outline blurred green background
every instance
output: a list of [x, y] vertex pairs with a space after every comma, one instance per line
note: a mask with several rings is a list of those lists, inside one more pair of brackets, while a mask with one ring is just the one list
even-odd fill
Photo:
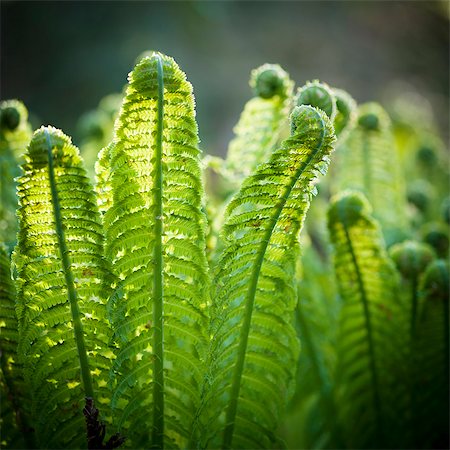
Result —
[[34, 125], [51, 124], [61, 128], [78, 142], [77, 121], [81, 114], [96, 107], [101, 98], [112, 92], [120, 92], [137, 57], [143, 50], [156, 49], [174, 57], [194, 86], [202, 146], [208, 153], [223, 155], [244, 102], [251, 96], [248, 81], [250, 70], [265, 62], [276, 62], [282, 65], [299, 85], [316, 78], [347, 90], [359, 101], [380, 100], [385, 104], [391, 101], [392, 93], [413, 92], [429, 100], [418, 106], [429, 110], [431, 105], [444, 137], [448, 137], [449, 65], [448, 3], [429, 1], [334, 1], [178, 1], [138, 2], [128, 1], [30, 2], [1, 0], [1, 98], [21, 98], [34, 116]]

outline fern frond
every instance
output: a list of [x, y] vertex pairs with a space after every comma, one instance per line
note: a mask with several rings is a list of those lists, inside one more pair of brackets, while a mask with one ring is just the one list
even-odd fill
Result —
[[341, 424], [346, 436], [349, 448], [392, 448], [396, 439], [402, 439], [397, 423], [401, 415], [398, 410], [407, 409], [407, 393], [399, 380], [403, 380], [401, 369], [406, 359], [407, 337], [406, 314], [401, 303], [397, 300], [398, 282], [395, 270], [386, 253], [380, 229], [377, 223], [370, 215], [370, 205], [360, 193], [343, 193], [331, 203], [328, 216], [328, 224], [334, 251], [334, 264], [338, 287], [343, 302], [340, 317], [340, 328], [338, 342], [337, 392]]
[[126, 432], [128, 442], [135, 447], [186, 447], [190, 436], [194, 413], [198, 405], [204, 371], [202, 359], [206, 343], [206, 308], [208, 301], [209, 278], [205, 253], [205, 217], [201, 210], [203, 196], [200, 167], [200, 157], [192, 87], [173, 59], [159, 53], [154, 53], [139, 62], [129, 77], [129, 85], [116, 127], [114, 142], [110, 150], [112, 205], [104, 216], [107, 239], [106, 252], [118, 281], [110, 303], [111, 316], [119, 349], [114, 367], [116, 383], [113, 404], [119, 415], [119, 422]]
[[390, 120], [387, 114], [380, 105], [373, 103], [367, 103], [359, 107], [357, 125], [353, 128], [344, 142], [340, 146], [337, 155], [338, 166], [335, 175], [334, 193], [347, 189], [352, 189], [362, 192], [368, 199], [373, 208], [374, 217], [381, 222], [386, 241], [390, 245], [405, 237], [407, 228], [405, 209], [406, 196], [396, 148], [392, 133]]
[[17, 224], [17, 219], [15, 213], [17, 207], [16, 184], [14, 180], [19, 174], [19, 169], [18, 165], [21, 157], [24, 152], [31, 137], [31, 130], [28, 120], [28, 112], [22, 102], [16, 100], [0, 101], [0, 241], [6, 244], [10, 252], [16, 240]]
[[416, 366], [414, 372], [415, 409], [413, 412], [415, 421], [413, 423], [415, 435], [414, 448], [444, 448], [448, 445], [449, 435], [449, 370], [450, 364], [449, 357], [450, 353], [449, 346], [449, 272], [448, 263], [443, 260], [437, 260], [428, 265], [421, 281], [419, 291], [421, 306], [417, 322], [417, 329], [414, 349]]
[[44, 127], [35, 132], [28, 148], [22, 168], [23, 174], [18, 180], [19, 210], [19, 226], [18, 241], [15, 251], [18, 299], [16, 310], [19, 322], [19, 353], [24, 379], [31, 392], [31, 414], [39, 445], [48, 448], [82, 448], [86, 446], [86, 436], [83, 413], [84, 397], [93, 397], [103, 413], [107, 407], [108, 399], [107, 381], [113, 353], [108, 347], [110, 337], [106, 318], [105, 301], [108, 291], [105, 285], [108, 274], [106, 263], [103, 258], [103, 240], [100, 219], [93, 191], [85, 172], [78, 150], [62, 132], [51, 127]]
[[0, 396], [2, 413], [0, 420], [1, 439], [0, 448], [20, 448], [25, 446], [24, 437], [31, 441], [31, 433], [25, 434], [25, 430], [23, 413], [20, 409], [20, 404], [23, 399], [20, 392], [21, 382], [17, 359], [17, 349], [19, 337], [17, 319], [15, 309], [16, 292], [11, 276], [10, 261], [5, 247], [0, 244]]
[[284, 128], [288, 123], [288, 117], [293, 87], [293, 83], [286, 72], [279, 65], [271, 64], [265, 64], [253, 70], [251, 74], [250, 85], [254, 91], [255, 95], [245, 106], [238, 122], [234, 129], [235, 136], [229, 145], [226, 162], [228, 170], [232, 172], [238, 180], [242, 180], [251, 174], [258, 165], [268, 160], [272, 152], [280, 141]]
[[292, 391], [298, 352], [298, 341], [293, 325], [296, 302], [296, 288], [294, 282], [297, 241], [312, 194], [313, 184], [318, 174], [326, 171], [334, 139], [331, 123], [323, 112], [308, 106], [294, 108], [291, 118], [292, 134], [252, 176], [246, 179], [240, 191], [228, 205], [223, 232], [225, 247], [217, 267], [215, 303], [213, 311], [211, 355], [209, 360], [211, 365], [200, 418], [203, 444], [215, 448], [266, 448], [273, 445], [279, 418]]

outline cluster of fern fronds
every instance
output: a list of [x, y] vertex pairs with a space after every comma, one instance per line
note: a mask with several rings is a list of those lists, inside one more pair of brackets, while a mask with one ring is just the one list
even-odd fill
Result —
[[448, 439], [449, 315], [448, 229], [449, 215], [447, 155], [432, 124], [393, 122], [379, 104], [358, 105], [348, 93], [314, 80], [295, 90], [289, 75], [279, 65], [265, 64], [252, 72], [250, 83], [254, 94], [239, 118], [225, 159], [201, 155], [192, 86], [173, 59], [155, 51], [143, 56], [129, 75], [125, 93], [104, 98], [97, 109], [81, 118], [81, 152], [62, 131], [47, 125], [32, 133], [23, 103], [13, 100], [0, 103], [0, 276], [0, 338], [1, 448], [184, 448], [188, 449], [325, 448], [442, 448]]

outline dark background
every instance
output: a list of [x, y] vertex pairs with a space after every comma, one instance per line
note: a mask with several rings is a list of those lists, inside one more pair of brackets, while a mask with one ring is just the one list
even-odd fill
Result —
[[277, 62], [285, 68], [298, 85], [316, 78], [347, 90], [359, 101], [381, 100], [389, 104], [392, 91], [404, 89], [415, 91], [430, 101], [444, 137], [448, 136], [449, 69], [449, 3], [445, 1], [191, 1], [136, 2], [132, 1], [86, 1], [30, 2], [1, 0], [1, 99], [21, 98], [34, 116], [35, 125], [50, 124], [61, 128], [77, 140], [77, 120], [82, 113], [95, 108], [102, 97], [112, 92], [120, 92], [137, 56], [145, 50], [155, 49], [174, 57], [194, 86], [202, 144], [208, 153], [223, 154], [244, 103], [251, 95], [248, 83], [250, 70], [265, 62]]

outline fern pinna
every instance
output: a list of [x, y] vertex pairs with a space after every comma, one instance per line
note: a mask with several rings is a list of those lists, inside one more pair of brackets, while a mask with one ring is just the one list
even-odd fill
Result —
[[340, 317], [340, 335], [338, 339], [338, 364], [336, 377], [337, 401], [341, 405], [339, 417], [350, 448], [362, 448], [373, 446], [380, 448], [396, 446], [396, 439], [402, 439], [398, 424], [407, 407], [407, 391], [402, 382], [409, 373], [403, 369], [407, 344], [407, 320], [404, 306], [398, 299], [398, 278], [393, 265], [386, 253], [379, 225], [370, 215], [370, 206], [362, 194], [355, 192], [345, 192], [333, 200], [328, 213], [328, 225], [334, 250], [334, 265], [339, 291], [343, 302]]
[[255, 96], [247, 102], [237, 124], [234, 129], [235, 136], [229, 145], [225, 167], [240, 181], [250, 175], [259, 164], [267, 161], [271, 153], [280, 142], [284, 129], [287, 125], [293, 87], [293, 83], [289, 76], [278, 64], [265, 64], [251, 72], [250, 85], [253, 89]]
[[110, 166], [110, 209], [103, 215], [107, 240], [106, 253], [116, 278], [109, 306], [118, 352], [112, 371], [114, 390], [112, 406], [131, 447], [186, 447], [191, 437], [194, 414], [198, 406], [204, 370], [203, 356], [206, 348], [206, 313], [209, 284], [205, 251], [205, 218], [201, 208], [203, 194], [199, 162], [200, 157], [192, 87], [173, 59], [159, 53], [154, 53], [139, 62], [129, 77], [129, 84], [116, 126], [114, 141], [104, 162]]
[[78, 150], [62, 132], [48, 126], [35, 132], [26, 153], [21, 176], [18, 181], [19, 209], [19, 230], [14, 262], [17, 273], [17, 314], [19, 325], [18, 355], [31, 404], [26, 406], [34, 428], [38, 445], [47, 448], [79, 448], [85, 446], [86, 438], [83, 410], [85, 397], [93, 398], [107, 420], [109, 399], [108, 376], [113, 354], [109, 347], [109, 331], [105, 312], [107, 268], [103, 257], [103, 242], [100, 218], [92, 188], [86, 175]]
[[308, 106], [295, 108], [291, 117], [291, 137], [283, 142], [266, 163], [259, 166], [255, 173], [245, 180], [239, 192], [228, 205], [223, 230], [224, 249], [217, 268], [211, 333], [212, 337], [209, 373], [205, 390], [204, 403], [200, 416], [203, 444], [213, 448], [268, 448], [276, 442], [275, 433], [278, 421], [293, 387], [293, 381], [298, 352], [298, 343], [293, 323], [296, 300], [296, 289], [294, 281], [297, 240], [309, 204], [314, 181], [319, 173], [325, 173], [334, 140], [332, 125], [324, 112]]

